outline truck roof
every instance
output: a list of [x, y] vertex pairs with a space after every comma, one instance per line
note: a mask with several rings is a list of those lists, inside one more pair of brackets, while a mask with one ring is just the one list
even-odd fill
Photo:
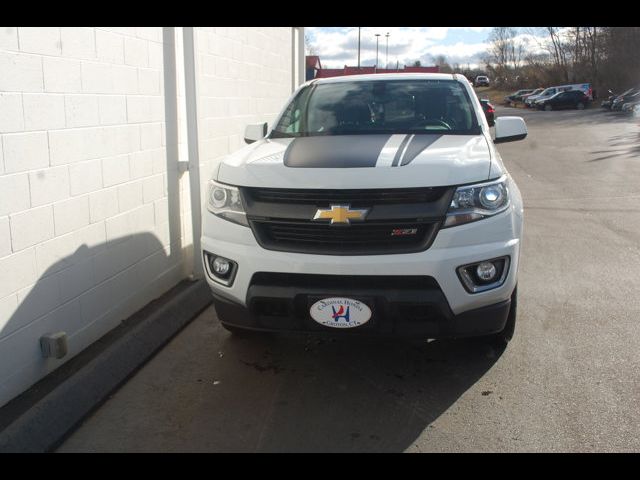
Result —
[[315, 79], [310, 82], [315, 84], [336, 83], [348, 82], [367, 81], [398, 80], [422, 79], [429, 80], [456, 80], [460, 81], [462, 79], [467, 80], [464, 76], [456, 74], [442, 73], [381, 73], [379, 74], [372, 74], [352, 75]]

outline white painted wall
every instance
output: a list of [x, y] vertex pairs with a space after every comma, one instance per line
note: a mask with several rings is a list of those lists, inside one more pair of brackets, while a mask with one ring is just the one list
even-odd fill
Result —
[[[198, 157], [201, 207], [202, 211], [206, 211], [204, 204], [207, 191], [207, 184], [218, 162], [226, 155], [244, 146], [244, 128], [248, 123], [272, 122], [283, 107], [293, 90], [300, 83], [297, 74], [300, 65], [304, 65], [304, 47], [295, 51], [300, 53], [294, 57], [291, 43], [303, 41], [303, 27], [259, 27], [255, 28], [231, 27], [195, 27], [194, 32], [194, 43], [196, 86], [198, 94], [195, 107], [197, 114]], [[191, 206], [191, 192], [187, 174], [181, 180], [181, 203], [188, 210]], [[187, 145], [185, 119], [180, 117], [180, 158], [186, 157]], [[193, 243], [193, 226], [189, 221], [192, 214], [190, 210], [183, 215], [184, 238]], [[184, 77], [178, 79], [181, 101], [184, 93]], [[187, 246], [185, 253], [189, 262], [193, 262], [193, 250]], [[182, 36], [178, 35], [178, 51], [183, 49]], [[181, 110], [180, 116], [186, 113]]]
[[198, 106], [200, 148], [200, 160], [203, 166], [202, 177], [208, 178], [212, 167], [224, 156], [245, 145], [243, 138], [245, 124], [265, 121], [272, 122], [292, 92], [291, 78], [292, 74], [291, 28], [217, 28], [196, 28], [196, 41], [199, 95]]
[[[188, 173], [177, 177], [177, 149], [167, 148], [164, 75], [176, 75], [166, 68], [162, 27], [87, 28], [69, 27], [24, 28], [0, 27], [0, 407], [117, 325], [120, 321], [169, 289], [192, 271], [192, 230]], [[291, 92], [292, 74], [298, 66], [292, 57], [292, 28], [239, 28], [195, 28], [197, 60], [197, 101], [201, 184], [206, 182], [217, 160], [240, 146], [245, 122], [271, 121]], [[41, 358], [39, 336], [56, 331], [68, 332], [70, 354], [60, 360]], [[184, 144], [184, 108], [179, 108], [177, 125], [169, 119], [169, 134]]]

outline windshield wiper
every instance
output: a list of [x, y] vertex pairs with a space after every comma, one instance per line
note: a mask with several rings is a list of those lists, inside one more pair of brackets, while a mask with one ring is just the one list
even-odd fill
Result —
[[294, 138], [300, 135], [297, 135], [273, 130], [270, 135], [269, 138]]

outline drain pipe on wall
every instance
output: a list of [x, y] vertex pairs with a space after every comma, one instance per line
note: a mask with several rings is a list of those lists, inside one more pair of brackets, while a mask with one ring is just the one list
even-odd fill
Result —
[[201, 257], [201, 225], [202, 203], [200, 175], [199, 143], [198, 128], [196, 59], [195, 50], [195, 36], [194, 27], [183, 27], [183, 41], [186, 109], [188, 153], [188, 168], [190, 185], [193, 244], [193, 278], [197, 279], [204, 278], [204, 273]]

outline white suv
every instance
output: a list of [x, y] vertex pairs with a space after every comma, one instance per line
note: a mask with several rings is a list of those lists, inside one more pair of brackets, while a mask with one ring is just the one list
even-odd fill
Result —
[[219, 320], [229, 331], [325, 331], [437, 338], [485, 335], [502, 342], [511, 339], [515, 323], [517, 274], [523, 219], [521, 194], [505, 168], [493, 143], [524, 139], [528, 131], [521, 117], [497, 117], [493, 141], [480, 102], [464, 76], [445, 74], [377, 74], [318, 79], [305, 83], [295, 92], [269, 132], [266, 124], [248, 126], [244, 137], [249, 144], [222, 161], [210, 182], [202, 229], [202, 258]]
[[475, 79], [475, 86], [487, 86], [488, 88], [490, 81], [489, 83], [489, 78], [486, 76], [477, 76]]

